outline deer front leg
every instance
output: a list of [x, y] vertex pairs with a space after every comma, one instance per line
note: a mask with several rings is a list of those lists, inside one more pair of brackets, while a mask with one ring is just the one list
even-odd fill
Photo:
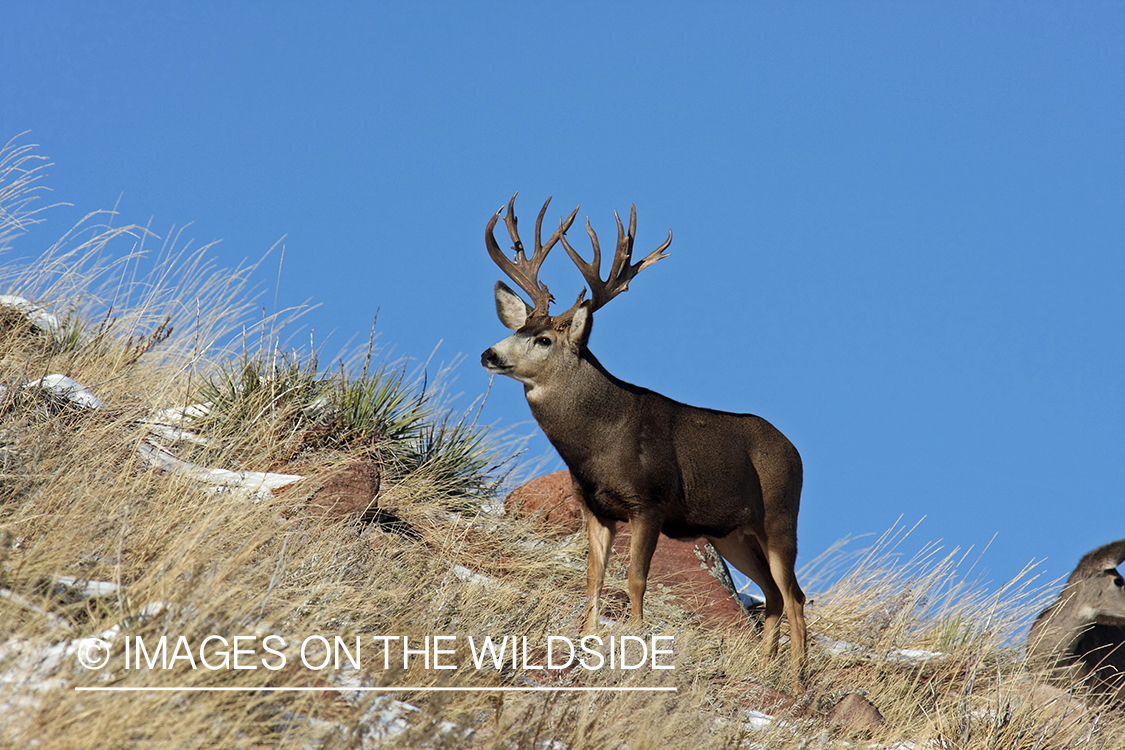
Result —
[[617, 528], [617, 521], [601, 518], [593, 514], [584, 503], [583, 510], [586, 523], [588, 539], [587, 598], [587, 610], [584, 628], [584, 633], [593, 633], [597, 629], [600, 606], [600, 598], [604, 580], [606, 567], [611, 551]]
[[628, 574], [628, 588], [633, 622], [638, 626], [643, 620], [643, 602], [651, 560], [656, 548], [662, 524], [660, 518], [649, 515], [637, 515], [630, 519], [631, 542], [630, 547], [630, 562]]

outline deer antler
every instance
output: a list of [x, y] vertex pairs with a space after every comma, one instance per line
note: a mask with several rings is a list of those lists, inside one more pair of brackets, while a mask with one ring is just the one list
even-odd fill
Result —
[[[559, 235], [559, 240], [584, 277], [591, 291], [592, 312], [599, 309], [615, 296], [627, 290], [629, 282], [643, 269], [668, 256], [662, 252], [670, 246], [673, 237], [670, 229], [666, 242], [636, 264], [630, 264], [636, 229], [636, 214], [635, 205], [631, 205], [631, 214], [628, 234], [626, 234], [618, 213], [614, 211], [618, 230], [617, 246], [608, 278], [604, 282], [600, 277], [601, 252], [598, 238], [587, 217], [586, 228], [593, 246], [593, 260], [589, 263], [583, 260], [566, 240], [565, 234]], [[575, 306], [581, 303], [584, 296], [583, 292]]]
[[498, 245], [494, 236], [494, 228], [503, 207], [491, 218], [486, 227], [486, 245], [490, 256], [502, 271], [530, 296], [534, 307], [531, 316], [549, 316], [548, 307], [553, 298], [546, 285], [537, 278], [540, 266], [553, 246], [561, 239], [572, 223], [578, 211], [577, 207], [565, 221], [560, 218], [560, 226], [544, 245], [541, 238], [541, 223], [552, 197], [543, 204], [536, 221], [533, 255], [530, 259], [526, 258], [523, 245], [517, 233], [517, 219], [514, 213], [514, 201], [518, 192], [509, 200], [505, 222], [510, 236], [513, 242], [514, 260], [509, 260]]

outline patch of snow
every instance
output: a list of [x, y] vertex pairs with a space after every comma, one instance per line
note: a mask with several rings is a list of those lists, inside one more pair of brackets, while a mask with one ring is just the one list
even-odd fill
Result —
[[476, 573], [465, 567], [460, 565], [454, 565], [452, 571], [455, 576], [463, 582], [478, 585], [490, 585], [494, 581], [489, 577]]
[[[408, 718], [421, 713], [421, 709], [411, 704], [393, 698], [385, 694], [375, 694], [361, 716], [360, 723], [364, 728], [361, 740], [363, 749], [378, 747], [409, 729], [412, 724]], [[357, 705], [369, 694], [359, 688], [372, 687], [370, 681], [357, 673], [350, 671], [332, 675], [328, 678], [344, 689], [339, 692], [346, 702]], [[441, 721], [437, 724], [436, 731], [439, 736], [465, 739], [473, 733], [472, 728], [464, 728], [447, 721]], [[347, 691], [348, 686], [356, 689]]]
[[[202, 467], [175, 457], [172, 453], [153, 440], [147, 440], [138, 447], [138, 452], [145, 463], [170, 472], [189, 476], [197, 481], [215, 486], [249, 490], [251, 498], [256, 501], [271, 498], [272, 492], [304, 478], [304, 476], [265, 472], [239, 471]], [[173, 428], [189, 420], [209, 413], [209, 404], [198, 404], [193, 406], [161, 410], [153, 420], [142, 422], [154, 439], [175, 442], [187, 441], [207, 446], [211, 442], [191, 432]], [[25, 384], [25, 388], [36, 387], [88, 409], [100, 409], [105, 405], [96, 395], [76, 381], [62, 374], [52, 374]]]
[[120, 589], [114, 582], [84, 580], [71, 576], [60, 576], [55, 579], [56, 590], [60, 589], [64, 592], [76, 595], [82, 599], [87, 599], [116, 595]]
[[150, 421], [175, 427], [190, 424], [199, 419], [206, 417], [211, 411], [211, 403], [207, 402], [183, 407], [173, 407], [160, 410], [153, 415]]
[[364, 747], [380, 745], [409, 729], [410, 723], [407, 718], [408, 713], [413, 712], [420, 713], [420, 709], [410, 704], [393, 699], [386, 695], [376, 695], [362, 715], [360, 723], [363, 727], [362, 740]]
[[303, 475], [294, 475], [263, 472], [234, 471], [203, 467], [177, 458], [164, 448], [145, 441], [137, 449], [145, 463], [167, 471], [185, 475], [203, 483], [225, 487], [236, 487], [253, 490], [265, 489], [271, 491], [276, 490], [303, 479]]
[[923, 649], [896, 649], [885, 656], [865, 648], [858, 644], [841, 641], [814, 632], [809, 638], [818, 643], [827, 651], [838, 656], [846, 653], [853, 654], [877, 661], [888, 661], [898, 665], [917, 666], [928, 661], [945, 658], [948, 654], [938, 651], [927, 651]]
[[12, 308], [21, 313], [29, 322], [33, 328], [41, 333], [57, 337], [63, 330], [62, 324], [57, 316], [34, 304], [22, 297], [14, 295], [0, 295], [0, 306]]
[[743, 728], [754, 731], [759, 731], [767, 728], [771, 726], [775, 720], [774, 716], [755, 710], [748, 709], [741, 712]]
[[830, 653], [835, 655], [863, 653], [867, 651], [860, 645], [831, 638], [821, 634], [811, 634], [810, 638], [821, 645]]
[[108, 641], [113, 641], [121, 632], [122, 628], [121, 624], [116, 624], [111, 627], [98, 633], [95, 637], [101, 640]]
[[947, 653], [917, 649], [898, 649], [888, 654], [887, 660], [893, 662], [911, 664], [918, 664], [932, 660], [946, 657]]
[[568, 750], [569, 746], [568, 744], [558, 740], [548, 739], [540, 739], [535, 742], [535, 746], [536, 750]]
[[142, 423], [151, 435], [159, 440], [172, 444], [187, 442], [202, 446], [208, 446], [212, 444], [211, 440], [200, 436], [193, 432], [187, 430], [175, 428], [162, 423], [146, 421]]
[[154, 617], [171, 608], [172, 604], [162, 601], [156, 601], [145, 605], [136, 615], [142, 619], [148, 619]]
[[26, 738], [26, 733], [41, 708], [43, 694], [65, 688], [67, 682], [56, 674], [66, 655], [70, 641], [43, 645], [18, 637], [0, 643], [0, 665], [4, 666], [0, 674], [0, 744], [13, 747], [22, 746]]
[[810, 639], [819, 644], [828, 652], [835, 655], [852, 654], [875, 660], [910, 666], [919, 665], [929, 661], [946, 657], [946, 653], [919, 649], [898, 649], [883, 656], [860, 645], [831, 638], [821, 634], [811, 634]]
[[25, 388], [37, 387], [54, 395], [68, 400], [83, 408], [98, 409], [103, 407], [104, 403], [90, 391], [76, 381], [62, 374], [51, 374], [25, 384]]
[[47, 645], [37, 644], [27, 639], [14, 638], [0, 644], [0, 663], [6, 663], [9, 667], [0, 674], [0, 685], [13, 685], [38, 692], [55, 689], [65, 682], [53, 674], [58, 669], [66, 655], [72, 641], [65, 641]]

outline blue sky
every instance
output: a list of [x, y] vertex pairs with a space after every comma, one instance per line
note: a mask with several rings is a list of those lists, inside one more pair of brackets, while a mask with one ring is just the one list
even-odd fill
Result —
[[[1125, 7], [1119, 3], [553, 3], [49, 3], [0, 5], [0, 142], [24, 131], [54, 163], [48, 183], [64, 206], [17, 244], [22, 253], [37, 254], [83, 214], [119, 203], [121, 222], [150, 223], [158, 235], [186, 223], [197, 242], [221, 241], [214, 253], [225, 266], [260, 257], [283, 236], [286, 245], [276, 305], [320, 304], [302, 320], [332, 352], [365, 336], [377, 309], [382, 343], [414, 358], [466, 356], [457, 384], [470, 400], [489, 388], [478, 354], [507, 333], [495, 317], [491, 287], [500, 274], [484, 253], [483, 225], [516, 189], [526, 240], [541, 202], [553, 194], [552, 219], [579, 204], [605, 239], [613, 236], [612, 212], [638, 205], [638, 252], [652, 249], [673, 229], [672, 257], [647, 270], [598, 315], [590, 347], [615, 375], [691, 404], [764, 416], [784, 431], [802, 452], [807, 476], [799, 526], [803, 562], [844, 536], [884, 532], [900, 515], [908, 524], [926, 516], [914, 539], [980, 549], [997, 536], [981, 564], [997, 582], [1038, 558], [1048, 578], [1066, 574], [1083, 552], [1125, 535], [1125, 357], [1121, 332], [1125, 306]], [[519, 384], [504, 379], [493, 386], [484, 418], [534, 431]], [[565, 307], [581, 287], [580, 276], [560, 250], [542, 274]], [[273, 305], [277, 253], [259, 276]], [[582, 231], [570, 234], [579, 251], [589, 249]], [[531, 454], [550, 449], [538, 435]]]

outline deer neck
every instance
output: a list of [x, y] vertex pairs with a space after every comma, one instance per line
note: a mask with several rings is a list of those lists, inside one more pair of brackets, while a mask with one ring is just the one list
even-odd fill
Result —
[[634, 391], [609, 373], [588, 349], [583, 348], [573, 365], [543, 384], [525, 385], [525, 393], [533, 415], [546, 435], [566, 460], [568, 451], [567, 446], [594, 446], [596, 436], [604, 434], [632, 412], [636, 398]]
[[541, 382], [525, 383], [525, 395], [534, 413], [548, 415], [560, 410], [570, 410], [577, 405], [587, 405], [591, 408], [607, 403], [611, 403], [621, 396], [620, 381], [609, 374], [592, 353], [584, 347], [579, 355], [570, 362], [568, 367], [557, 370]]
[[1076, 606], [1054, 607], [1047, 616], [1049, 618], [1044, 632], [1041, 636], [1043, 645], [1049, 647], [1050, 651], [1060, 657], [1064, 658], [1076, 655], [1077, 646], [1083, 637], [1095, 624], [1095, 619], [1091, 614]]

